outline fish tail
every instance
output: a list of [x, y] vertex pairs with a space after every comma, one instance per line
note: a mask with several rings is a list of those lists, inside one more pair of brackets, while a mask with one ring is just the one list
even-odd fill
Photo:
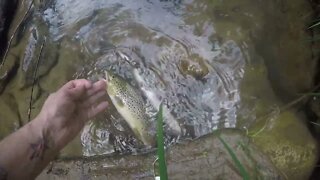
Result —
[[140, 134], [142, 142], [146, 145], [148, 146], [155, 147], [156, 145], [156, 143], [155, 136], [152, 135], [148, 133], [143, 133], [141, 134]]

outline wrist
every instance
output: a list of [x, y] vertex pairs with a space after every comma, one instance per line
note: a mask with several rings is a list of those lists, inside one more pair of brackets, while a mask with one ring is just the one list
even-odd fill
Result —
[[41, 140], [43, 141], [48, 148], [54, 151], [59, 151], [59, 148], [58, 148], [53, 135], [52, 129], [50, 128], [48, 123], [46, 117], [38, 115], [36, 118], [29, 123], [29, 132], [32, 132], [36, 139]]

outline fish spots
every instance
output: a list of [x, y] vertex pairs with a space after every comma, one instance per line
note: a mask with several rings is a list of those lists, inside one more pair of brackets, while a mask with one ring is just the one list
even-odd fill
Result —
[[[115, 93], [114, 96], [114, 101], [116, 102], [112, 102], [117, 104], [119, 108], [125, 107], [127, 110], [126, 115], [129, 115], [126, 120], [127, 122], [132, 121], [138, 120], [140, 124], [146, 125], [147, 120], [145, 112], [145, 108], [143, 99], [142, 98], [141, 93], [140, 95], [136, 89], [135, 89], [122, 78], [115, 75], [110, 78], [111, 80], [109, 87], [111, 83], [111, 85]], [[128, 119], [128, 117], [133, 119]]]

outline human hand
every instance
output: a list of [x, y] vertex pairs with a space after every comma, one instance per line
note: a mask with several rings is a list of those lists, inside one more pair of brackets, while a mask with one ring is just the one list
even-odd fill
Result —
[[108, 104], [106, 101], [101, 101], [102, 97], [106, 95], [106, 81], [101, 80], [93, 84], [89, 81], [84, 79], [70, 81], [66, 84], [57, 91], [49, 96], [45, 102], [43, 106], [41, 111], [36, 119], [39, 121], [42, 127], [42, 130], [46, 137], [52, 139], [54, 147], [60, 150], [77, 135], [84, 126], [86, 122], [107, 108]]

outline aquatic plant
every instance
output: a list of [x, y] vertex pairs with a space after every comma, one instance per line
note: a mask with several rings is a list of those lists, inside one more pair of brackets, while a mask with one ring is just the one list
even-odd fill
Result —
[[310, 26], [309, 25], [308, 29], [311, 29], [320, 25], [320, 20], [318, 20]]
[[315, 122], [310, 121], [311, 124], [318, 126], [320, 126], [320, 124]]
[[[313, 24], [308, 27], [308, 29], [313, 29], [319, 26], [320, 26], [320, 19], [316, 19], [313, 23]], [[318, 35], [313, 35], [309, 40], [309, 41], [314, 42], [314, 41], [318, 41], [320, 40], [320, 36]], [[319, 96], [319, 93], [311, 93], [308, 95], [312, 95]]]
[[237, 157], [233, 150], [232, 149], [219, 134], [218, 137], [218, 138], [223, 145], [226, 149], [229, 154], [234, 162], [237, 168], [240, 172], [241, 175], [244, 180], [248, 180], [250, 179], [249, 176], [248, 172], [246, 170], [240, 161]]
[[162, 180], [166, 180], [168, 179], [166, 162], [165, 159], [164, 142], [163, 122], [163, 108], [161, 103], [156, 117], [157, 121], [157, 152], [159, 165], [160, 179]]

